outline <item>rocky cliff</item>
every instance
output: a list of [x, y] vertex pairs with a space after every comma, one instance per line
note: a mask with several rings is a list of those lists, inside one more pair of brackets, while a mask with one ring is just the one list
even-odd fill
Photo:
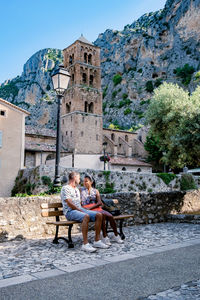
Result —
[[[107, 126], [111, 123], [120, 128], [136, 128], [139, 123], [144, 123], [144, 113], [148, 106], [154, 89], [160, 85], [163, 81], [176, 82], [186, 89], [190, 91], [194, 90], [200, 79], [200, 29], [200, 0], [168, 0], [163, 10], [152, 13], [146, 14], [130, 25], [126, 25], [122, 31], [108, 30], [101, 34], [94, 43], [101, 48], [101, 57], [103, 98], [104, 126]], [[0, 97], [8, 100], [30, 111], [31, 115], [27, 120], [27, 124], [38, 125], [44, 125], [50, 128], [54, 128], [56, 115], [56, 107], [54, 102], [55, 96], [52, 90], [50, 72], [56, 65], [62, 61], [62, 54], [60, 50], [54, 49], [44, 49], [33, 55], [26, 63], [22, 75], [1, 85], [0, 90]]]

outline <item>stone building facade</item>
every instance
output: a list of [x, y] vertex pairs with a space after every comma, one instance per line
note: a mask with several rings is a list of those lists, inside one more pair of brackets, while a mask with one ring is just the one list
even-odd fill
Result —
[[0, 98], [0, 196], [10, 196], [12, 189], [14, 185], [15, 179], [20, 169], [24, 168], [24, 159], [25, 137], [25, 118], [30, 113], [20, 108], [5, 100]]

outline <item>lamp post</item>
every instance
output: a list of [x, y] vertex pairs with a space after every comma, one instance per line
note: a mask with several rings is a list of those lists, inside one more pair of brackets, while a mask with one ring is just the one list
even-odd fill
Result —
[[52, 77], [53, 87], [57, 94], [57, 126], [56, 145], [56, 153], [55, 168], [55, 172], [54, 187], [56, 187], [60, 186], [61, 181], [60, 180], [60, 174], [59, 165], [60, 161], [61, 141], [61, 137], [60, 130], [61, 126], [60, 117], [60, 107], [62, 102], [62, 98], [66, 89], [67, 89], [70, 77], [71, 77], [67, 70], [62, 66], [59, 66], [59, 68], [55, 70], [51, 76]]
[[105, 164], [106, 166], [105, 157], [105, 151], [107, 146], [107, 142], [103, 142], [102, 146], [103, 145], [104, 161], [104, 171], [105, 169]]

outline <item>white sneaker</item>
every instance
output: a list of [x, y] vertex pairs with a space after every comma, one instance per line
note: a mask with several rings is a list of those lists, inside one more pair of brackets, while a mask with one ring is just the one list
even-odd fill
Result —
[[120, 244], [124, 243], [120, 236], [120, 235], [115, 236], [113, 233], [113, 236], [111, 238], [111, 242], [115, 242]]
[[93, 246], [97, 248], [107, 249], [109, 246], [105, 244], [100, 240], [98, 241], [94, 241]]
[[92, 244], [91, 246], [88, 242], [87, 244], [83, 244], [81, 248], [83, 251], [90, 252], [95, 252], [98, 250], [96, 249], [93, 247], [92, 248]]
[[109, 246], [111, 246], [111, 244], [110, 240], [108, 236], [107, 235], [104, 239], [104, 237], [101, 239], [103, 243]]

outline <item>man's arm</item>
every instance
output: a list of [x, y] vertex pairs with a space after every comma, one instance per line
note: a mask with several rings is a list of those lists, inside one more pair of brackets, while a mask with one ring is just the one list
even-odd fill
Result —
[[71, 199], [65, 199], [65, 201], [69, 207], [73, 210], [77, 210], [82, 212], [82, 210], [78, 207], [75, 205], [74, 204]]

